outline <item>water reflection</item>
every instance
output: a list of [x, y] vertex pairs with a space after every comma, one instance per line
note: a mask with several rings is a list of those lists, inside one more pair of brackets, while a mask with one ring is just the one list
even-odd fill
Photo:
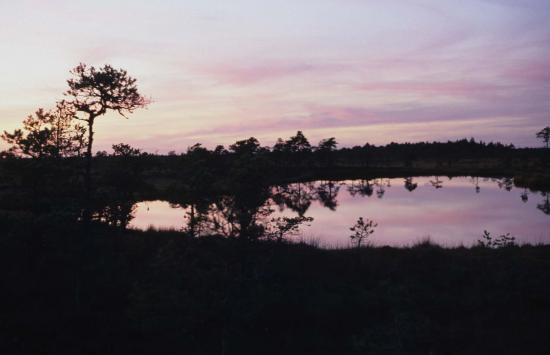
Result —
[[357, 181], [351, 181], [348, 185], [348, 191], [351, 196], [356, 196], [356, 195], [364, 197], [368, 197], [372, 196], [374, 190], [373, 188], [373, 184], [371, 184], [370, 180], [359, 180]]
[[528, 196], [528, 192], [526, 188], [525, 188], [521, 194], [521, 200], [525, 203], [527, 202], [529, 198]]
[[550, 213], [550, 203], [549, 198], [550, 194], [547, 192], [543, 192], [541, 193], [544, 198], [544, 200], [540, 203], [537, 206], [537, 208], [543, 212], [544, 214], [549, 215]]
[[472, 177], [471, 180], [475, 188], [475, 192], [478, 193], [480, 193], [481, 188], [479, 184], [479, 177]]
[[513, 187], [513, 179], [511, 178], [503, 178], [501, 179], [494, 179], [496, 180], [499, 187], [500, 188], [504, 189], [507, 191], [511, 191]]
[[414, 191], [418, 186], [418, 184], [414, 182], [413, 178], [411, 177], [407, 177], [406, 179], [405, 177], [404, 185], [405, 189], [409, 191], [410, 192]]
[[435, 189], [439, 189], [443, 188], [443, 181], [441, 181], [439, 176], [436, 176], [434, 180], [430, 180], [430, 183]]
[[315, 183], [311, 182], [302, 183], [298, 183], [274, 187], [272, 191], [273, 195], [272, 200], [278, 205], [280, 210], [288, 208], [295, 212], [300, 216], [303, 216], [315, 199]]
[[324, 207], [328, 208], [333, 211], [335, 211], [337, 206], [338, 206], [337, 197], [340, 189], [340, 185], [344, 185], [344, 183], [338, 183], [331, 181], [322, 181], [317, 188], [317, 197]]
[[98, 210], [93, 214], [93, 218], [97, 221], [105, 223], [111, 226], [120, 228], [121, 229], [126, 229], [130, 223], [135, 217], [135, 212], [138, 207], [134, 202], [130, 201], [114, 201], [105, 206]]
[[302, 182], [251, 191], [244, 189], [240, 195], [214, 197], [199, 203], [175, 203], [150, 202], [138, 203], [134, 218], [129, 227], [145, 229], [151, 224], [157, 227], [178, 229], [196, 236], [215, 234], [231, 237], [244, 237], [252, 239], [268, 235], [281, 237], [280, 231], [290, 227], [288, 236], [299, 234], [306, 239], [313, 238], [319, 239], [323, 245], [349, 245], [347, 229], [361, 216], [374, 220], [380, 225], [371, 240], [377, 245], [398, 245], [411, 244], [428, 236], [435, 242], [450, 246], [474, 244], [485, 228], [500, 234], [510, 233], [517, 237], [517, 242], [544, 243], [550, 242], [549, 226], [550, 202], [548, 193], [542, 193], [542, 201], [527, 197], [530, 193], [525, 189], [514, 188], [512, 179], [479, 178], [473, 177], [446, 178], [436, 176], [432, 177], [410, 177], [395, 179]]

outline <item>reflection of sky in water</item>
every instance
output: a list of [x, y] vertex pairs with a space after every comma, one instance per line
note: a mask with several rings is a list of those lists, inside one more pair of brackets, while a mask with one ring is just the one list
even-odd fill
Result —
[[[351, 195], [348, 190], [351, 181], [336, 183], [341, 184], [337, 199], [338, 204], [335, 211], [326, 208], [318, 201], [313, 201], [305, 215], [315, 218], [310, 226], [302, 226], [303, 239], [315, 239], [325, 246], [349, 246], [349, 229], [360, 216], [374, 220], [379, 224], [371, 238], [373, 245], [401, 245], [412, 244], [428, 237], [436, 243], [449, 246], [471, 245], [479, 239], [485, 229], [495, 236], [500, 234], [511, 233], [519, 243], [550, 243], [550, 217], [536, 207], [544, 200], [540, 193], [529, 192], [528, 201], [524, 203], [521, 198], [524, 189], [512, 187], [510, 191], [500, 188], [496, 182], [479, 178], [480, 193], [476, 193], [472, 178], [439, 178], [443, 183], [443, 188], [435, 189], [430, 182], [435, 178], [422, 177], [413, 179], [419, 188], [411, 192], [404, 188], [404, 179], [383, 179], [385, 192], [383, 198], [378, 198], [375, 185], [372, 196]], [[131, 226], [144, 229], [151, 225], [156, 227], [181, 229], [185, 222], [182, 209], [174, 209], [166, 202], [157, 201], [140, 203]], [[282, 214], [290, 216], [297, 215], [287, 208]], [[388, 181], [392, 187], [385, 186]]]
[[163, 229], [175, 229], [179, 230], [183, 228], [185, 224], [184, 215], [184, 210], [179, 208], [173, 208], [168, 202], [162, 201], [145, 201], [137, 204], [137, 210], [136, 208], [135, 218], [131, 221], [130, 226], [132, 228], [145, 229], [152, 227]]

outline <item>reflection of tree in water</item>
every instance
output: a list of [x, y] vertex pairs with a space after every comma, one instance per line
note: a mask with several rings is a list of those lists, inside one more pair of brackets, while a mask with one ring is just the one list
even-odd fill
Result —
[[266, 238], [281, 241], [285, 238], [298, 235], [302, 224], [311, 222], [313, 218], [304, 216], [271, 218], [271, 214], [275, 212], [272, 206], [274, 202], [270, 197], [261, 205], [255, 204], [247, 205], [240, 197], [234, 196], [222, 196], [215, 201], [209, 208], [207, 213], [198, 222], [200, 230], [206, 235], [218, 235], [229, 237], [251, 240], [256, 240], [260, 238]]
[[376, 191], [376, 195], [379, 199], [383, 198], [384, 194], [385, 194], [385, 190], [383, 186], [382, 185], [378, 185], [378, 187]]
[[524, 188], [524, 189], [520, 196], [521, 196], [522, 203], [523, 202], [525, 203], [528, 202], [528, 192], [526, 188]]
[[313, 201], [318, 201], [324, 206], [334, 211], [337, 206], [337, 197], [342, 184], [332, 181], [322, 181], [317, 184], [312, 182], [290, 184], [281, 186], [277, 186], [272, 189], [272, 194], [271, 198], [281, 211], [288, 208], [302, 216], [307, 212]]
[[439, 176], [435, 176], [435, 180], [430, 180], [430, 184], [436, 189], [440, 189], [443, 188], [443, 182], [444, 181], [440, 180]]
[[376, 179], [371, 182], [371, 180], [362, 179], [357, 181], [352, 181], [350, 185], [346, 188], [351, 196], [355, 196], [358, 195], [363, 197], [367, 196], [368, 197], [372, 196], [374, 192], [376, 192], [376, 196], [382, 199], [386, 191], [384, 187], [391, 187], [391, 179], [382, 180], [384, 179]]
[[337, 197], [340, 189], [340, 185], [336, 185], [332, 180], [327, 182], [322, 182], [317, 186], [316, 190], [318, 198], [321, 203], [324, 207], [328, 208], [333, 211], [335, 211], [338, 204], [337, 201]]
[[537, 205], [537, 208], [543, 212], [545, 214], [550, 215], [550, 193], [548, 192], [542, 192], [541, 194], [544, 198], [542, 202]]
[[272, 198], [282, 211], [285, 206], [289, 208], [300, 216], [303, 216], [307, 211], [316, 197], [316, 189], [314, 183], [310, 182], [304, 183], [297, 183], [276, 187]]
[[404, 188], [410, 192], [414, 191], [418, 186], [418, 183], [415, 183], [413, 179], [413, 177], [406, 177], [404, 181]]
[[480, 193], [479, 178], [480, 177], [472, 177], [471, 180], [475, 187], [475, 191], [476, 193]]
[[[385, 184], [382, 179], [377, 179], [374, 182], [375, 187], [376, 185], [376, 191], [375, 191], [377, 198], [382, 199], [386, 191], [384, 187], [389, 185], [387, 184]], [[389, 186], [391, 186], [390, 184]]]
[[200, 236], [205, 234], [204, 223], [208, 216], [210, 210], [210, 206], [204, 201], [197, 202], [187, 203], [176, 205], [186, 209], [184, 219], [186, 222], [185, 226], [182, 230], [192, 236]]
[[240, 181], [235, 182], [230, 190], [232, 194], [216, 200], [215, 205], [219, 211], [232, 226], [234, 235], [236, 231], [237, 236], [241, 238], [256, 239], [261, 233], [257, 220], [272, 213], [271, 207], [266, 202], [271, 196], [270, 188], [259, 184], [255, 184], [249, 180], [247, 184]]
[[265, 200], [259, 204], [241, 196], [223, 196], [210, 206], [209, 212], [206, 218], [202, 222], [202, 227], [208, 234], [217, 234], [229, 237], [236, 237], [253, 240], [259, 238], [262, 234], [267, 221], [267, 217], [274, 212], [269, 203], [264, 204]]
[[127, 228], [129, 224], [134, 217], [136, 196], [140, 190], [146, 186], [142, 175], [144, 170], [143, 161], [139, 159], [141, 155], [141, 150], [133, 148], [129, 144], [120, 143], [112, 146], [113, 152], [109, 160], [105, 162], [105, 169], [96, 178], [99, 183], [99, 187], [94, 192], [93, 204], [97, 207], [92, 209], [92, 219], [123, 229]]
[[[186, 216], [187, 224], [184, 231], [196, 236], [213, 234], [244, 239], [254, 240], [262, 237], [280, 239], [284, 236], [297, 235], [299, 226], [312, 220], [304, 215], [314, 200], [319, 200], [323, 206], [334, 210], [337, 205], [337, 197], [340, 186], [333, 182], [322, 182], [318, 186], [310, 182], [271, 187], [252, 184], [245, 185], [239, 184], [232, 186], [231, 193], [213, 197], [207, 205], [197, 206], [196, 202], [179, 203], [179, 206], [187, 207]], [[281, 212], [288, 208], [299, 215], [297, 217], [288, 217], [270, 218], [274, 211], [275, 204]]]
[[363, 197], [366, 196], [371, 197], [374, 191], [373, 186], [369, 180], [361, 179], [363, 180], [356, 181], [352, 181], [350, 185], [349, 185], [347, 189], [351, 196], [355, 196], [358, 195]]
[[93, 213], [93, 219], [100, 222], [105, 223], [111, 226], [116, 227], [123, 229], [126, 229], [129, 224], [134, 218], [134, 214], [137, 207], [136, 206], [133, 201], [114, 201], [103, 207]]
[[513, 179], [508, 177], [504, 177], [506, 178], [496, 179], [497, 185], [498, 183], [499, 188], [504, 189], [507, 191], [511, 191], [513, 187]]
[[[171, 201], [174, 207], [185, 208], [186, 227], [182, 231], [196, 237], [211, 235], [216, 235], [251, 240], [262, 238], [278, 240], [300, 234], [300, 227], [313, 219], [304, 215], [314, 201], [318, 201], [324, 207], [334, 211], [338, 205], [337, 199], [341, 186], [345, 185], [351, 196], [372, 196], [375, 192], [378, 198], [382, 199], [389, 184], [387, 179], [363, 180], [352, 181], [348, 184], [335, 181], [306, 182], [270, 187], [263, 187], [251, 183], [232, 185], [231, 194], [216, 195], [208, 194], [200, 199], [196, 199], [200, 194], [192, 194], [194, 201], [189, 201], [190, 194], [180, 201]], [[108, 205], [95, 215], [97, 219], [114, 226], [125, 228], [133, 217], [134, 207], [133, 203], [116, 202]], [[542, 193], [544, 200], [536, 206], [545, 214], [550, 214], [550, 194]], [[404, 186], [407, 191], [414, 191], [418, 186], [413, 177], [405, 177]], [[429, 182], [436, 188], [441, 188], [442, 180], [436, 176]], [[503, 188], [508, 185], [510, 180], [490, 179]], [[293, 211], [296, 215], [285, 214], [272, 216], [277, 205], [280, 213], [288, 210]], [[524, 189], [521, 195], [522, 201], [528, 202], [528, 190]], [[474, 185], [478, 188], [479, 178], [470, 178]]]
[[[205, 183], [200, 183], [193, 179], [186, 179], [170, 187], [169, 199], [168, 201], [173, 208], [182, 208], [186, 210], [183, 217], [186, 222], [184, 229], [182, 230], [192, 236], [200, 236], [205, 233], [203, 221], [209, 213], [210, 206], [213, 200], [213, 193]], [[208, 181], [204, 174], [204, 181]]]
[[[183, 231], [193, 236], [212, 235], [219, 235], [252, 240], [277, 234], [277, 240], [283, 235], [290, 236], [296, 234], [300, 225], [312, 220], [304, 215], [314, 200], [323, 198], [323, 205], [334, 208], [339, 187], [332, 182], [321, 184], [317, 189], [314, 183], [298, 183], [281, 186], [269, 187], [264, 184], [253, 182], [249, 175], [243, 178], [232, 180], [225, 185], [227, 192], [221, 194], [196, 192], [191, 194], [185, 189], [181, 190], [182, 199], [170, 201], [174, 207], [181, 207], [186, 209], [185, 214], [186, 225]], [[270, 218], [276, 204], [281, 212], [287, 208], [297, 213], [299, 217], [293, 218]]]

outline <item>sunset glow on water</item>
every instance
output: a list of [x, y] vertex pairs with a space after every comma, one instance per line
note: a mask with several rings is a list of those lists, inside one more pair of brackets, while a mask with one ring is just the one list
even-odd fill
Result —
[[[546, 201], [543, 194], [509, 186], [509, 192], [504, 185], [490, 179], [462, 177], [449, 178], [445, 177], [419, 177], [412, 180], [419, 185], [413, 192], [404, 188], [404, 179], [379, 179], [375, 181], [380, 186], [373, 185], [373, 191], [371, 196], [352, 195], [353, 187], [359, 185], [360, 181], [349, 181], [334, 182], [337, 204], [332, 211], [314, 197], [304, 216], [315, 218], [310, 226], [302, 226], [301, 235], [293, 238], [317, 242], [322, 246], [349, 246], [349, 229], [359, 217], [369, 218], [377, 222], [378, 226], [370, 241], [374, 245], [406, 246], [414, 244], [429, 238], [432, 242], [446, 246], [472, 246], [480, 239], [485, 229], [494, 235], [509, 234], [516, 237], [517, 243], [545, 244], [550, 243], [550, 217], [541, 209]], [[184, 209], [174, 207], [162, 201], [139, 202], [135, 217], [131, 224], [133, 228], [146, 229], [150, 226], [158, 228], [182, 230], [185, 226]], [[296, 216], [296, 212], [286, 207], [281, 211], [272, 202], [272, 206], [276, 211], [273, 216], [281, 215]], [[314, 192], [321, 182], [302, 184], [303, 191]], [[436, 181], [440, 182], [441, 188], [433, 187]], [[476, 193], [476, 181], [480, 191]]]

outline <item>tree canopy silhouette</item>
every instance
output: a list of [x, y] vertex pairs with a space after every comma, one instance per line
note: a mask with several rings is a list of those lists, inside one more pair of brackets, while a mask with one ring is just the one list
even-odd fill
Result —
[[322, 139], [319, 143], [317, 147], [318, 152], [319, 151], [332, 151], [336, 150], [338, 144], [335, 139], [336, 138], [332, 137], [330, 138]]
[[548, 149], [549, 148], [550, 136], [550, 127], [548, 126], [544, 128], [541, 131], [537, 132], [536, 137], [540, 139], [546, 144], [546, 148]]
[[110, 64], [97, 69], [82, 63], [71, 71], [73, 77], [67, 81], [69, 88], [65, 93], [70, 99], [76, 113], [82, 113], [83, 117], [76, 118], [86, 122], [88, 136], [87, 145], [85, 181], [88, 200], [91, 193], [91, 176], [92, 154], [94, 135], [93, 127], [96, 118], [105, 114], [111, 110], [126, 118], [128, 113], [133, 113], [136, 109], [146, 107], [149, 101], [139, 93], [135, 78], [128, 75], [126, 70], [113, 68]]
[[308, 152], [311, 150], [311, 146], [308, 140], [304, 135], [302, 131], [297, 131], [296, 135], [292, 137], [291, 137], [285, 142], [285, 146], [286, 150], [292, 153], [301, 152]]
[[239, 155], [246, 154], [253, 154], [257, 152], [260, 146], [259, 141], [254, 137], [250, 137], [249, 139], [237, 141], [235, 144], [230, 145], [229, 150]]
[[78, 156], [82, 153], [84, 147], [87, 143], [85, 136], [86, 131], [85, 127], [74, 123], [73, 119], [75, 114], [71, 105], [64, 101], [57, 103], [56, 108], [52, 110], [38, 109], [34, 114], [30, 115], [24, 120], [22, 129], [17, 129], [11, 133], [4, 131], [1, 137], [8, 143], [12, 145], [9, 152], [20, 155], [36, 158], [44, 158]]

